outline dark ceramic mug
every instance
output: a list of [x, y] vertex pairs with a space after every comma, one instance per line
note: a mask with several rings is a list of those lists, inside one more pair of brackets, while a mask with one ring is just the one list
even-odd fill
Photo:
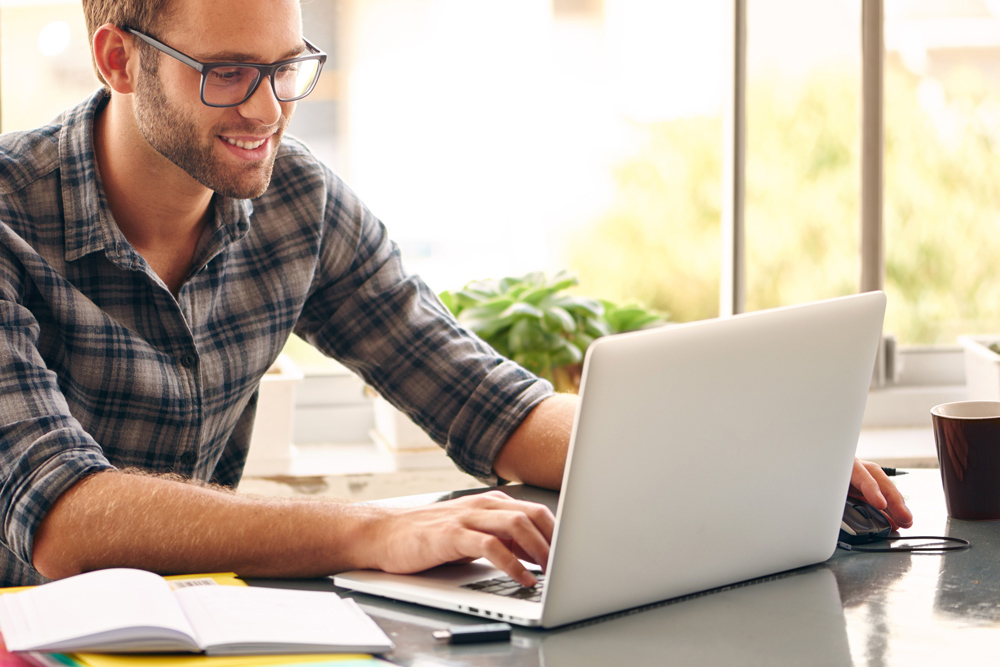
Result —
[[970, 520], [1000, 520], [1000, 401], [961, 401], [934, 406], [931, 411], [938, 457], [948, 514], [951, 518]]

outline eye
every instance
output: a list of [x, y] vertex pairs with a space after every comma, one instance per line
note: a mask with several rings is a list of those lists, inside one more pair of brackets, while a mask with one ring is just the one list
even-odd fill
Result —
[[210, 70], [206, 75], [206, 84], [220, 86], [234, 85], [251, 81], [256, 77], [257, 70], [252, 68], [240, 67], [218, 67]]

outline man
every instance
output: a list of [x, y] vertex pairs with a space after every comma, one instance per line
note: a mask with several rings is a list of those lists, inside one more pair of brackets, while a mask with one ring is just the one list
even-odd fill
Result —
[[[492, 493], [408, 511], [332, 503], [250, 499], [223, 490], [239, 482], [254, 414], [257, 383], [293, 331], [352, 368], [430, 431], [462, 469], [485, 480], [516, 480], [553, 488], [560, 484], [575, 403], [461, 330], [423, 283], [405, 273], [384, 228], [340, 181], [299, 143], [282, 135], [298, 99], [313, 89], [323, 55], [302, 37], [298, 2], [294, 0], [83, 0], [95, 65], [106, 88], [44, 129], [0, 138], [0, 370], [3, 522], [0, 576], [6, 585], [35, 583], [101, 567], [132, 566], [166, 573], [229, 570], [252, 576], [315, 576], [361, 567], [411, 573], [449, 561], [485, 557], [527, 586], [536, 581], [517, 559], [546, 563], [554, 518], [546, 508]], [[851, 482], [902, 526], [910, 520], [900, 495], [876, 466], [857, 462]]]

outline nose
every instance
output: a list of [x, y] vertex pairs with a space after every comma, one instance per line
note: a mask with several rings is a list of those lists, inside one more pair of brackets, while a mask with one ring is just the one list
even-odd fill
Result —
[[247, 119], [256, 120], [265, 125], [274, 125], [282, 115], [282, 103], [277, 100], [273, 92], [269, 77], [265, 76], [260, 82], [253, 94], [243, 103], [238, 108], [241, 115]]

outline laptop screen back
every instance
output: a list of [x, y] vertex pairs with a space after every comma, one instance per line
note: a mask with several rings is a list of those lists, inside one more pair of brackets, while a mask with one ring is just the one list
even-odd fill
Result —
[[559, 504], [542, 624], [549, 627], [823, 561], [834, 551], [886, 306], [883, 293], [868, 294], [599, 339], [587, 352], [579, 407]]

